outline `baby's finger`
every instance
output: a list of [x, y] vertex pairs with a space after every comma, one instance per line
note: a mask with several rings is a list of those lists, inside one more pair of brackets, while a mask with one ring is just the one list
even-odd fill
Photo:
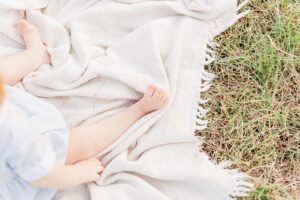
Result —
[[91, 181], [96, 181], [100, 179], [100, 174], [96, 174], [93, 176], [93, 180]]
[[89, 159], [97, 165], [102, 165], [101, 161], [99, 159], [95, 158], [93, 158]]
[[96, 172], [99, 173], [103, 171], [104, 169], [104, 167], [102, 166], [97, 166], [96, 168]]

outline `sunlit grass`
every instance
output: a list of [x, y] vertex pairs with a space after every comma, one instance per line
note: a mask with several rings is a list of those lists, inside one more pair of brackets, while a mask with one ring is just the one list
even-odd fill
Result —
[[299, 30], [300, 5], [297, 1], [287, 0], [252, 0], [243, 10], [252, 10], [252, 12], [227, 31], [216, 40], [222, 45], [217, 51], [218, 59], [208, 67], [208, 70], [217, 75], [212, 88], [206, 95], [213, 99], [208, 106], [211, 110], [206, 117], [210, 122], [208, 129], [198, 133], [206, 138], [203, 147], [204, 151], [208, 152], [211, 157], [218, 162], [222, 160], [230, 160], [235, 161], [237, 166], [243, 171], [254, 177], [255, 190], [245, 199], [259, 199], [263, 200], [274, 199], [300, 199], [299, 193], [300, 189], [300, 160], [299, 156], [300, 150], [300, 81]]

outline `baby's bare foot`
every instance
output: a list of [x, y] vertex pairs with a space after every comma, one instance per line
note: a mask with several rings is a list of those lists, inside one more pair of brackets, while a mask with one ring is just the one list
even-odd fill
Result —
[[167, 103], [169, 99], [169, 97], [165, 91], [155, 85], [151, 84], [147, 89], [145, 93], [143, 98], [136, 103], [138, 104], [136, 104], [141, 111], [146, 114], [147, 113], [157, 110], [164, 106]]
[[36, 59], [38, 66], [36, 67], [38, 67], [43, 64], [50, 64], [50, 56], [47, 51], [45, 46], [42, 41], [41, 42], [40, 36], [36, 28], [36, 27], [29, 23], [25, 20], [20, 20], [18, 24], [19, 31], [23, 38], [26, 45], [27, 51], [28, 51], [33, 54], [32, 58], [35, 59]]
[[91, 159], [81, 161], [76, 163], [75, 166], [78, 167], [78, 174], [81, 178], [82, 182], [85, 183], [89, 182], [96, 181], [100, 178], [100, 174], [104, 169], [104, 168], [102, 164], [99, 160], [95, 158], [91, 158]]

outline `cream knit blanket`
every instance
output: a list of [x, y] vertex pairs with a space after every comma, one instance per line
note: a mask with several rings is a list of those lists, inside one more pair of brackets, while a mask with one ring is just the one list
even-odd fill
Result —
[[106, 167], [99, 182], [72, 189], [58, 192], [55, 199], [61, 200], [221, 200], [246, 195], [252, 185], [246, 182], [247, 176], [239, 171], [226, 169], [230, 163], [214, 164], [205, 153], [199, 151], [200, 140], [194, 136], [195, 129], [202, 130], [206, 128], [207, 121], [202, 119], [207, 111], [201, 106], [208, 100], [201, 98], [201, 93], [208, 89], [213, 75], [205, 71], [204, 67], [214, 59], [212, 48], [217, 47], [211, 40], [247, 13], [238, 14], [238, 9], [236, 0], [30, 0], [0, 0], [0, 56], [20, 51], [24, 46], [16, 28], [16, 22], [22, 17], [26, 17], [29, 21], [37, 26], [52, 58], [52, 65], [42, 65], [39, 71], [31, 73], [18, 85], [32, 94], [54, 104], [63, 114], [69, 126], [89, 124], [124, 109], [140, 98], [148, 85], [154, 83], [168, 91], [171, 98], [169, 104], [163, 109], [149, 114], [141, 119], [113, 144], [107, 148], [99, 155]]

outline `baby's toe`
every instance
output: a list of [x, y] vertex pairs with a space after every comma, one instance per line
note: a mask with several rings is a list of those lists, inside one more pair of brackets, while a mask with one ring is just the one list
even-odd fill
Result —
[[158, 98], [160, 93], [160, 89], [158, 88], [157, 87], [154, 93], [153, 96], [156, 100]]
[[21, 28], [25, 28], [27, 25], [27, 21], [23, 19], [21, 19], [20, 21], [19, 19], [18, 26]]
[[152, 85], [149, 85], [145, 93], [147, 96], [152, 97], [155, 91], [156, 87], [154, 84], [150, 84]]
[[163, 90], [161, 89], [159, 89], [157, 98], [160, 99], [161, 99], [161, 98], [163, 94]]
[[160, 101], [164, 101], [162, 100], [166, 97], [166, 93], [163, 89], [160, 94]]
[[151, 90], [155, 90], [157, 88], [155, 84], [150, 84], [148, 88], [153, 89]]
[[18, 23], [18, 26], [21, 31], [27, 31], [34, 30], [34, 26], [33, 26], [27, 22], [27, 21], [22, 19], [22, 21], [21, 19]]
[[162, 102], [164, 103], [162, 104], [166, 104], [169, 100], [169, 96], [167, 95], [165, 95], [165, 97]]

